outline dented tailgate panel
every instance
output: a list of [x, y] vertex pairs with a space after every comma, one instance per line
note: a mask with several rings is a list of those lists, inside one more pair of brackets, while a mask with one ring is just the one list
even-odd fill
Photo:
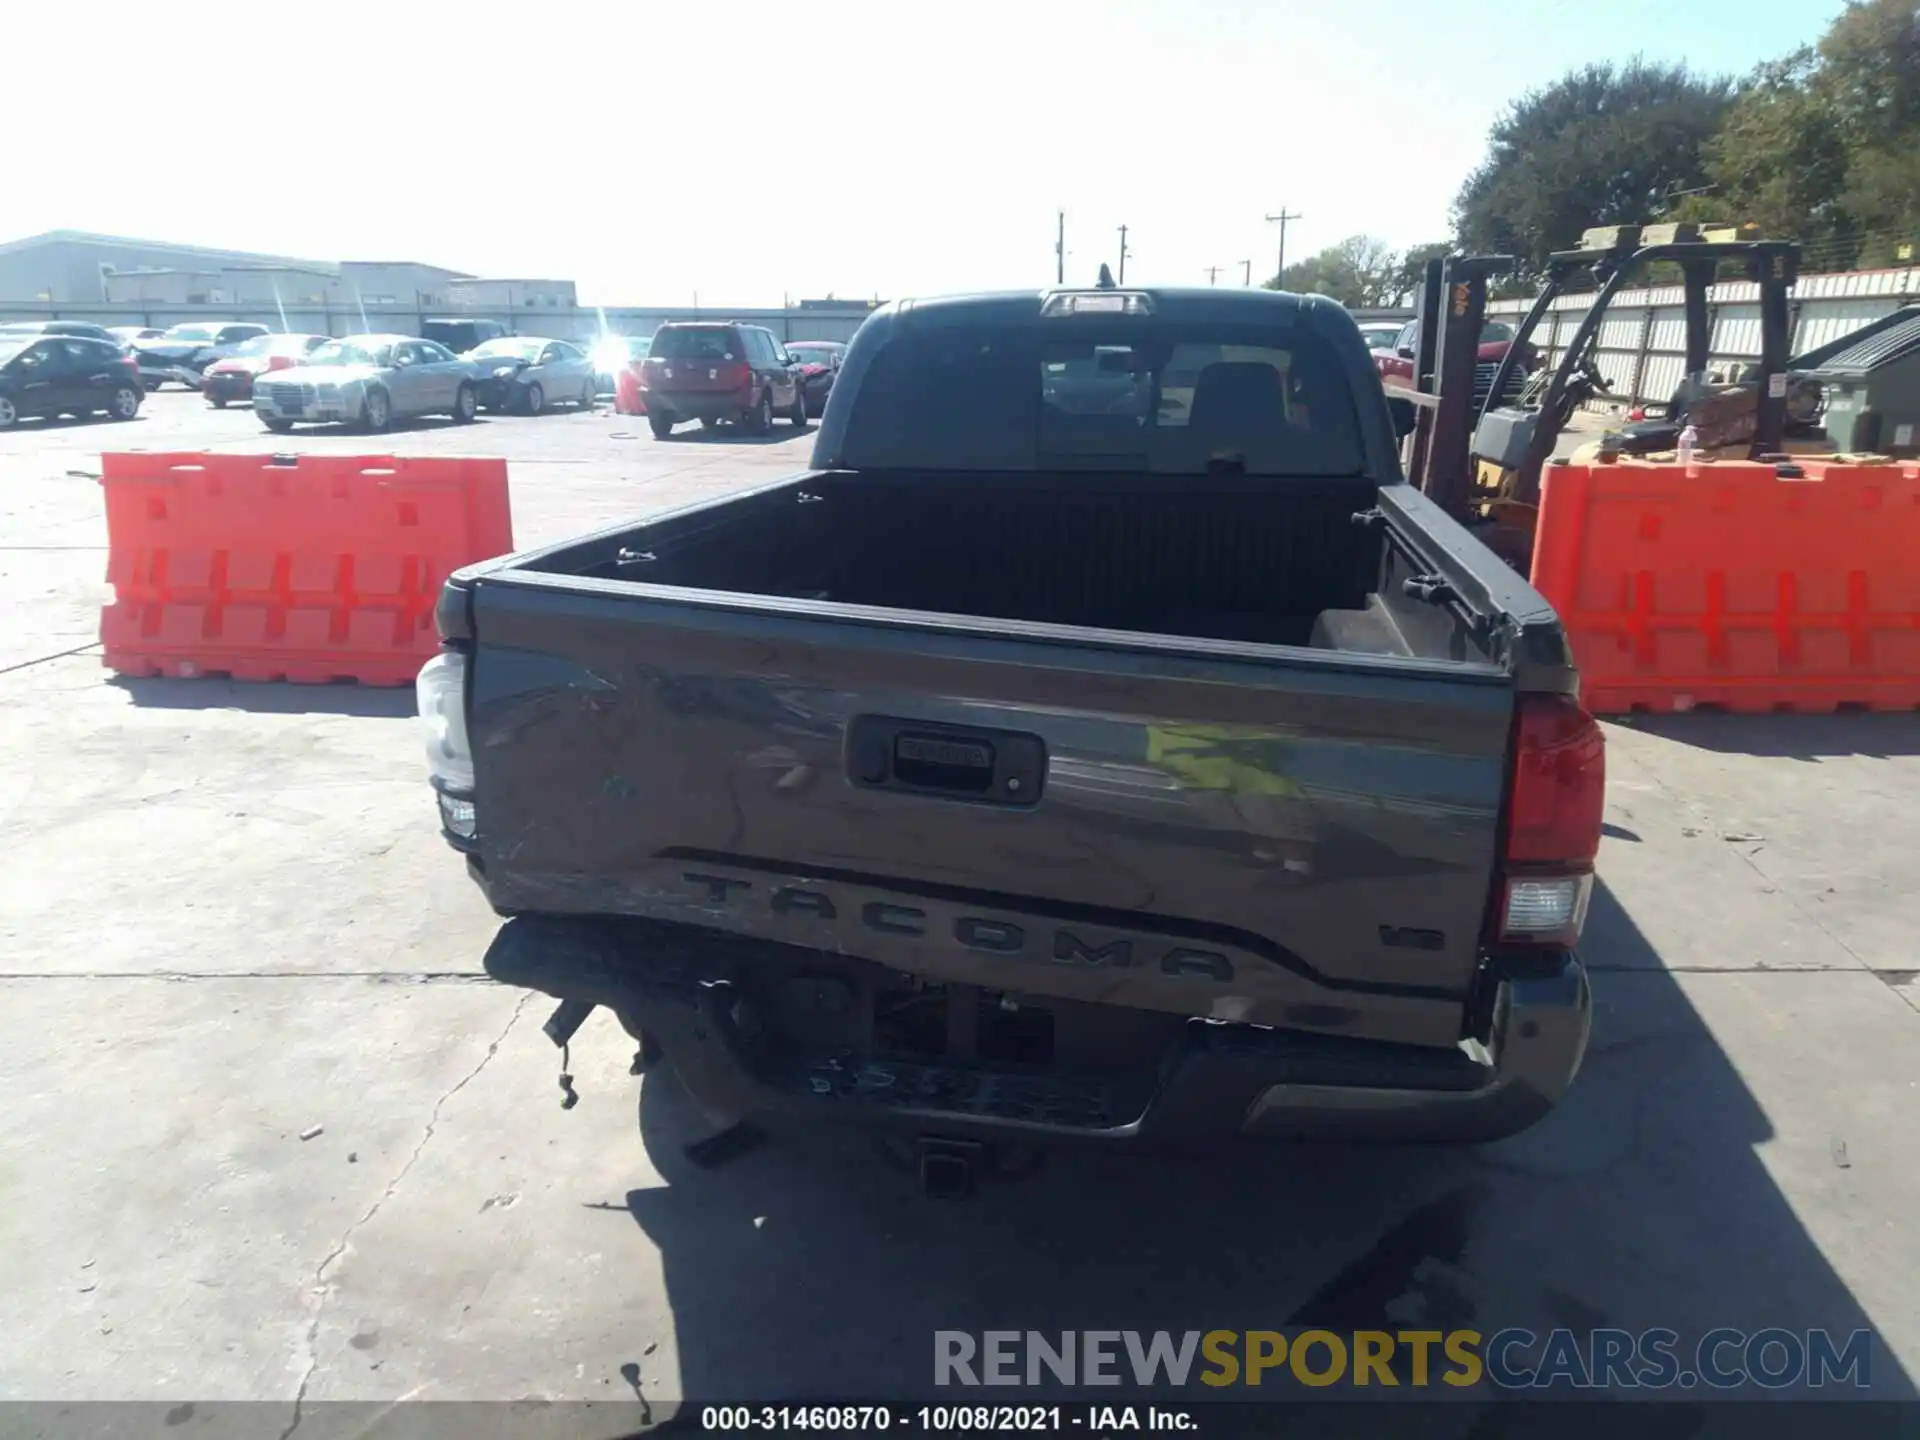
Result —
[[481, 832], [478, 853], [492, 902], [503, 911], [649, 915], [858, 956], [924, 976], [1175, 1012], [1450, 1045], [1475, 968], [1494, 859], [1512, 700], [1511, 682], [1491, 666], [1353, 659], [1228, 644], [1179, 648], [1086, 631], [957, 623], [951, 617], [786, 613], [704, 597], [505, 575], [474, 585], [471, 714]]

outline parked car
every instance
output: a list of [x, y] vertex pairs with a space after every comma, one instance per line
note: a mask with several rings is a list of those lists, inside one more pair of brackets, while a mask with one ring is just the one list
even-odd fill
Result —
[[70, 415], [81, 418], [102, 411], [115, 420], [131, 420], [137, 415], [144, 392], [135, 363], [116, 342], [87, 336], [31, 334], [0, 334], [0, 429], [10, 428], [19, 418]]
[[509, 335], [508, 327], [500, 322], [484, 319], [456, 318], [433, 318], [422, 322], [421, 336], [437, 343], [457, 355], [465, 354], [484, 342]]
[[302, 365], [264, 377], [253, 389], [253, 408], [269, 431], [285, 432], [297, 423], [352, 423], [371, 431], [384, 431], [395, 420], [435, 414], [449, 415], [458, 423], [472, 422], [478, 410], [479, 370], [434, 341], [408, 336], [369, 334], [328, 341], [314, 350]]
[[[856, 336], [807, 474], [454, 573], [435, 607], [445, 647], [417, 684], [442, 832], [503, 921], [482, 962], [490, 977], [565, 1001], [546, 1031], [560, 1045], [601, 1005], [710, 1117], [892, 1127], [938, 1194], [965, 1193], [980, 1148], [1076, 1140], [1125, 1147], [1254, 1137], [1482, 1142], [1525, 1129], [1562, 1100], [1585, 1054], [1593, 1000], [1578, 950], [1603, 825], [1604, 735], [1584, 709], [1563, 624], [1543, 596], [1406, 481], [1351, 318], [1329, 299], [1257, 290], [1103, 290], [936, 298], [875, 311]], [[1046, 399], [1051, 364], [1127, 378], [1144, 410], [1085, 387], [1071, 410]]]
[[121, 343], [110, 329], [88, 322], [50, 320], [26, 322], [10, 322], [0, 326], [0, 336], [27, 337], [45, 335], [63, 335], [89, 338], [116, 344]]
[[328, 341], [328, 336], [311, 334], [270, 334], [247, 341], [230, 356], [207, 367], [203, 377], [203, 391], [213, 408], [223, 408], [230, 403], [250, 401], [257, 378], [263, 374], [300, 365], [317, 348]]
[[1393, 349], [1404, 327], [1404, 321], [1363, 322], [1358, 326], [1363, 341], [1370, 352]]
[[840, 342], [818, 341], [792, 341], [787, 344], [787, 352], [801, 366], [801, 381], [808, 414], [816, 417], [824, 413], [827, 400], [844, 358], [846, 346]]
[[596, 403], [598, 390], [593, 364], [586, 352], [572, 342], [537, 337], [514, 336], [488, 340], [463, 356], [479, 370], [479, 402], [491, 410], [510, 409], [535, 416], [554, 403], [572, 404], [589, 411]]
[[676, 423], [697, 419], [709, 427], [732, 421], [757, 434], [769, 433], [775, 413], [785, 416], [797, 428], [804, 428], [808, 419], [799, 379], [799, 369], [772, 332], [763, 327], [736, 323], [672, 322], [659, 327], [641, 371], [640, 394], [654, 436], [667, 439]]
[[130, 349], [142, 343], [161, 338], [165, 333], [164, 329], [148, 326], [117, 326], [108, 327], [113, 338], [122, 345]]
[[651, 347], [651, 338], [604, 335], [590, 346], [589, 354], [594, 363], [599, 391], [602, 395], [618, 395], [620, 374], [644, 361]]
[[199, 389], [205, 368], [216, 361], [232, 356], [243, 343], [271, 332], [265, 325], [240, 322], [187, 322], [171, 327], [157, 338], [136, 343], [133, 349], [141, 374], [149, 389], [156, 390], [169, 381]]
[[[1411, 403], [1394, 399], [1394, 391], [1414, 388], [1414, 358], [1420, 322], [1407, 320], [1398, 330], [1391, 348], [1372, 350], [1374, 363], [1402, 431], [1411, 430]], [[1488, 321], [1483, 325], [1478, 350], [1472, 405], [1476, 416], [1483, 409], [1493, 377], [1516, 336], [1512, 328], [1502, 322]], [[1513, 404], [1528, 375], [1537, 363], [1537, 354], [1528, 345], [1500, 403]]]

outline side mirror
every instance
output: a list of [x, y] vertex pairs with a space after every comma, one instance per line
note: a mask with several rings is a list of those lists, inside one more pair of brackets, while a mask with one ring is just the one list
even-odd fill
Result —
[[1404, 346], [1396, 347], [1395, 353], [1400, 358], [1412, 361], [1415, 357], [1415, 353], [1412, 347]]

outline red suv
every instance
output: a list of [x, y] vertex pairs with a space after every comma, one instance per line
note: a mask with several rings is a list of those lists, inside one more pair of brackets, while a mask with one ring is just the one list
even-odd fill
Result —
[[807, 416], [799, 366], [772, 332], [760, 326], [734, 323], [672, 323], [660, 327], [640, 371], [639, 393], [654, 436], [666, 440], [677, 423], [697, 419], [710, 428], [723, 421], [737, 422], [754, 434], [768, 434], [777, 412], [799, 429], [807, 426]]
[[[1373, 350], [1371, 356], [1392, 405], [1395, 389], [1408, 390], [1414, 388], [1413, 364], [1419, 321], [1408, 321], [1391, 347]], [[1487, 392], [1500, 362], [1506, 355], [1515, 338], [1513, 329], [1502, 322], [1488, 321], [1483, 326], [1477, 351], [1477, 363], [1472, 399], [1473, 412], [1477, 415], [1484, 406]], [[1513, 404], [1527, 377], [1537, 363], [1537, 354], [1530, 345], [1523, 349], [1520, 363], [1515, 369], [1500, 403]], [[1406, 401], [1398, 405], [1409, 408]]]

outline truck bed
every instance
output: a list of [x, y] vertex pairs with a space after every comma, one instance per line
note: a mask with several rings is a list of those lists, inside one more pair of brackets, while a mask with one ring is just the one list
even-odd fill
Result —
[[672, 920], [895, 967], [921, 977], [1086, 1000], [1134, 1007], [1437, 1046], [1458, 1042], [1494, 863], [1513, 700], [1513, 655], [1492, 656], [1472, 606], [1415, 600], [1404, 583], [1440, 564], [1424, 500], [1349, 481], [1287, 484], [1208, 476], [1174, 497], [1119, 478], [815, 474], [467, 573], [452, 587], [466, 613], [441, 615], [450, 636], [477, 635], [470, 686], [481, 832], [475, 861], [499, 910]]
[[606, 532], [525, 558], [522, 567], [535, 572], [858, 606], [1176, 636], [1465, 661], [1489, 658], [1467, 628], [1404, 593], [1403, 581], [1427, 568], [1381, 525], [1361, 523], [1379, 498], [1375, 485], [1353, 480], [1289, 482], [1211, 476], [1175, 494], [1141, 476], [1066, 476], [1045, 484], [1030, 476], [824, 472], [807, 476], [643, 526]]

